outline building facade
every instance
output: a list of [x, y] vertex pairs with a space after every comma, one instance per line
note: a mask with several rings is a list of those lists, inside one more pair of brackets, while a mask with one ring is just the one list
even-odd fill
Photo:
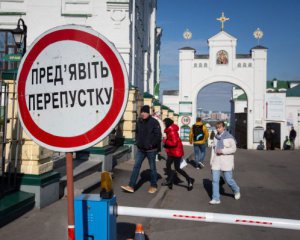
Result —
[[[117, 127], [115, 136], [119, 136], [123, 144], [127, 144], [124, 149], [129, 146], [134, 154], [135, 129], [137, 117], [141, 105], [145, 104], [144, 93], [154, 94], [159, 85], [159, 52], [162, 29], [156, 26], [156, 16], [157, 0], [149, 0], [67, 0], [0, 0], [0, 45], [0, 64], [1, 68], [0, 87], [3, 82], [9, 91], [7, 110], [7, 127], [8, 131], [3, 137], [8, 141], [16, 144], [8, 150], [3, 152], [7, 155], [4, 161], [6, 168], [0, 168], [2, 173], [7, 172], [11, 165], [17, 166], [14, 172], [22, 173], [24, 178], [33, 177], [38, 181], [46, 176], [56, 176], [56, 181], [49, 180], [47, 187], [29, 183], [20, 190], [30, 192], [37, 192], [42, 194], [35, 194], [35, 202], [37, 207], [42, 207], [58, 199], [59, 187], [59, 174], [54, 172], [53, 152], [43, 148], [34, 143], [24, 132], [20, 130], [16, 104], [16, 75], [18, 62], [9, 63], [3, 59], [4, 55], [16, 53], [17, 49], [13, 41], [12, 36], [7, 30], [16, 29], [18, 21], [22, 17], [27, 27], [27, 49], [29, 49], [32, 43], [42, 34], [50, 29], [64, 25], [75, 24], [90, 27], [101, 34], [116, 46], [124, 61], [129, 77], [129, 94], [126, 109]], [[103, 140], [92, 148], [98, 153], [97, 158], [102, 164], [102, 171], [112, 171], [112, 154], [108, 151], [107, 156], [99, 151], [110, 143], [110, 135]], [[13, 70], [13, 74], [8, 74], [9, 70]], [[6, 71], [4, 75], [2, 70]]]
[[156, 26], [156, 11], [157, 5], [156, 0], [146, 0], [142, 1], [130, 0], [116, 0], [112, 1], [108, 0], [50, 0], [46, 1], [34, 0], [20, 0], [16, 1], [6, 0], [1, 0], [0, 9], [0, 28], [7, 28], [12, 29], [16, 28], [16, 23], [20, 17], [25, 21], [28, 30], [27, 35], [27, 44], [28, 46], [40, 35], [47, 30], [61, 25], [72, 24], [76, 24], [89, 26], [100, 33], [114, 43], [123, 58], [127, 68], [131, 85], [136, 87], [142, 92], [148, 92], [154, 95], [154, 85], [159, 82], [159, 48], [158, 50], [162, 30]]
[[[266, 91], [267, 69], [267, 48], [260, 46], [253, 47], [249, 54], [237, 54], [236, 49], [237, 39], [223, 30], [214, 36], [208, 39], [209, 54], [196, 54], [196, 50], [190, 47], [184, 47], [179, 50], [179, 93], [178, 97], [179, 111], [179, 116], [186, 118], [191, 117], [190, 125], [181, 124], [182, 133], [186, 132], [187, 130], [195, 120], [197, 116], [197, 95], [201, 89], [210, 84], [218, 82], [225, 82], [234, 84], [242, 88], [248, 97], [247, 114], [247, 148], [252, 149], [257, 147], [253, 140], [253, 132], [255, 127], [259, 126], [263, 127], [265, 123], [263, 107], [264, 105], [264, 95]], [[254, 106], [262, 106], [260, 109]], [[179, 124], [183, 121], [179, 120]]]
[[[199, 92], [206, 86], [213, 83], [222, 82], [230, 83], [235, 85], [232, 95], [232, 101], [230, 129], [237, 139], [239, 146], [248, 149], [256, 149], [260, 141], [263, 140], [263, 132], [269, 124], [276, 132], [276, 148], [282, 148], [283, 143], [292, 126], [299, 132], [300, 114], [300, 101], [297, 89], [299, 88], [298, 82], [284, 82], [290, 87], [281, 87], [284, 83], [273, 81], [267, 81], [267, 48], [260, 45], [254, 47], [250, 49], [250, 53], [244, 54], [238, 54], [236, 51], [237, 39], [223, 30], [222, 30], [214, 36], [208, 39], [209, 54], [197, 54], [195, 49], [190, 47], [184, 47], [179, 50], [179, 90], [177, 96], [171, 91], [166, 91], [163, 97], [163, 104], [170, 107], [178, 105], [179, 117], [179, 121], [181, 138], [187, 141], [190, 127], [195, 121], [198, 115], [197, 110], [197, 97]], [[299, 136], [296, 140], [296, 148], [299, 148]], [[170, 105], [170, 98], [172, 102]]]

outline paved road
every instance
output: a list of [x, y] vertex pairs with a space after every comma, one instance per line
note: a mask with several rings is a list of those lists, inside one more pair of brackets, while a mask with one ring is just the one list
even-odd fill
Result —
[[[187, 172], [196, 179], [195, 188], [188, 193], [184, 182], [179, 186], [174, 186], [172, 191], [165, 187], [159, 187], [159, 191], [153, 195], [147, 192], [150, 183], [142, 181], [139, 189], [133, 194], [121, 192], [120, 185], [128, 183], [129, 178], [133, 164], [132, 160], [117, 165], [114, 171], [114, 188], [118, 203], [122, 206], [131, 206], [198, 211], [205, 212], [224, 213], [296, 219], [300, 219], [300, 190], [298, 181], [300, 169], [300, 151], [268, 151], [238, 150], [236, 157], [235, 177], [241, 188], [242, 197], [238, 202], [234, 199], [227, 185], [224, 185], [224, 192], [221, 198], [222, 204], [215, 206], [209, 205], [211, 190], [211, 177], [208, 165], [203, 169], [197, 170], [190, 165], [186, 167]], [[254, 239], [258, 240], [263, 239], [299, 239], [300, 231], [265, 228], [213, 223], [208, 223], [160, 219], [153, 219], [137, 217], [118, 216], [118, 239], [126, 239], [132, 236], [136, 223], [143, 223], [147, 237], [152, 240], [171, 239], [225, 239]], [[66, 239], [67, 208], [65, 198], [52, 205], [41, 210], [33, 210], [11, 223], [0, 229], [1, 239], [12, 240]], [[159, 173], [164, 177], [163, 171], [166, 162], [162, 160], [157, 164]], [[142, 175], [147, 180], [147, 168], [148, 164], [144, 163]], [[95, 189], [92, 193], [98, 193], [100, 189]], [[163, 181], [159, 179], [159, 184]]]

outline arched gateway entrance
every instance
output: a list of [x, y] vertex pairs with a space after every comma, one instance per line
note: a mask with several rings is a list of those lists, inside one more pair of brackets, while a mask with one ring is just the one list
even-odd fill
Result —
[[[266, 72], [267, 60], [267, 48], [260, 46], [253, 47], [249, 54], [236, 54], [236, 48], [237, 40], [232, 36], [223, 30], [208, 40], [209, 54], [196, 54], [196, 50], [190, 47], [184, 47], [179, 50], [179, 113], [180, 117], [179, 122], [181, 134], [185, 133], [184, 129], [191, 126], [194, 122], [197, 116], [197, 95], [201, 89], [210, 84], [220, 82], [227, 82], [238, 86], [243, 90], [247, 97], [248, 104], [246, 109], [247, 117], [247, 149], [255, 149], [261, 137], [261, 129], [263, 129], [266, 123], [264, 113], [264, 99], [266, 91], [267, 71]], [[190, 117], [190, 121], [185, 120]], [[184, 123], [189, 121], [189, 125]]]
[[[241, 87], [236, 85], [231, 82], [219, 81], [214, 81], [214, 83], [207, 85], [198, 92], [197, 101], [196, 100], [197, 108], [197, 115], [201, 117], [208, 128], [209, 132], [213, 131], [216, 133], [215, 125], [218, 120], [223, 120], [227, 126], [228, 131], [235, 137], [238, 148], [247, 148], [247, 134], [248, 102], [248, 98], [246, 93]], [[209, 139], [208, 145], [209, 147], [211, 142]]]

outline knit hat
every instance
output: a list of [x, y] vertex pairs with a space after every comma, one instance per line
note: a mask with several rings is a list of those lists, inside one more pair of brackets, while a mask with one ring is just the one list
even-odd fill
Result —
[[142, 112], [149, 113], [150, 113], [150, 109], [149, 105], [145, 105], [143, 106], [142, 106], [141, 110], [141, 114]]
[[167, 128], [173, 124], [175, 122], [173, 120], [169, 118], [166, 118], [162, 121], [165, 123], [166, 127]]

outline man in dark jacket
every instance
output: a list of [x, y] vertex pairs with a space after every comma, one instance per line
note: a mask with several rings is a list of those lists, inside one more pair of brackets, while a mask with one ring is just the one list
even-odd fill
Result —
[[155, 161], [157, 153], [160, 149], [161, 143], [161, 131], [159, 122], [150, 115], [150, 108], [148, 105], [144, 105], [141, 109], [141, 115], [137, 122], [136, 133], [136, 139], [137, 151], [136, 158], [132, 173], [130, 179], [128, 186], [120, 186], [124, 191], [133, 193], [135, 189], [136, 182], [138, 178], [140, 170], [143, 160], [147, 157], [149, 164], [151, 172], [151, 185], [148, 191], [150, 193], [155, 193], [157, 190], [157, 178], [156, 161]]
[[291, 149], [294, 150], [295, 148], [295, 139], [297, 135], [296, 130], [295, 132], [294, 127], [291, 127], [291, 130], [289, 134], [289, 139], [291, 143]]

